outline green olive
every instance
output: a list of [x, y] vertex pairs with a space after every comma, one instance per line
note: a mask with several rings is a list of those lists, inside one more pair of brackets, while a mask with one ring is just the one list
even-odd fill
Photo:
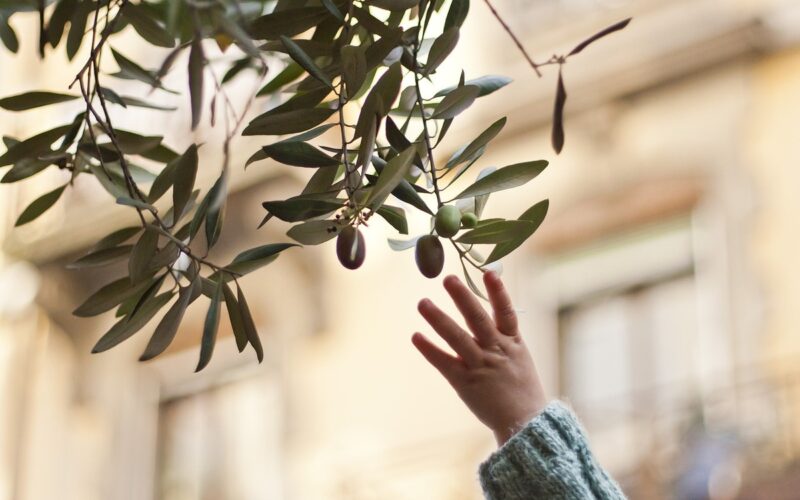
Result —
[[449, 238], [457, 234], [460, 228], [461, 218], [460, 210], [456, 206], [450, 205], [445, 205], [440, 208], [436, 214], [434, 227], [438, 235], [447, 238]]
[[474, 213], [470, 212], [465, 212], [461, 217], [461, 225], [465, 228], [475, 228], [478, 222], [478, 217]]
[[336, 246], [338, 259], [345, 268], [353, 270], [358, 268], [364, 263], [366, 250], [364, 237], [360, 230], [351, 226], [348, 226], [342, 229], [338, 237]]
[[415, 250], [415, 256], [417, 267], [424, 276], [428, 278], [436, 278], [441, 272], [444, 265], [444, 251], [440, 239], [434, 235], [426, 235], [418, 239]]

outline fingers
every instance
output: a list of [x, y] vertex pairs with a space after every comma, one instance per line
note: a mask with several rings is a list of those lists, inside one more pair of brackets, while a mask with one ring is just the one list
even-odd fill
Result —
[[455, 276], [451, 275], [446, 277], [444, 281], [444, 286], [464, 318], [468, 326], [478, 340], [481, 345], [488, 346], [495, 343], [495, 325], [474, 294]]
[[419, 303], [418, 310], [423, 317], [430, 325], [467, 364], [469, 366], [476, 366], [481, 363], [482, 355], [480, 347], [472, 336], [461, 328], [457, 323], [428, 299], [424, 299]]
[[518, 330], [518, 321], [509, 295], [504, 285], [498, 275], [493, 272], [486, 272], [483, 277], [488, 294], [489, 299], [493, 309], [497, 328], [501, 332], [506, 335], [513, 336], [517, 334]]
[[450, 377], [460, 365], [460, 361], [455, 357], [446, 352], [437, 346], [421, 333], [417, 332], [412, 337], [412, 342], [417, 349], [429, 363], [435, 367], [448, 381]]

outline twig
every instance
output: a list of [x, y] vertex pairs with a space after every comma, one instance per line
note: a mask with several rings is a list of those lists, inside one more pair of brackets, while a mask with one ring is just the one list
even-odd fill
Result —
[[493, 6], [490, 0], [484, 0], [484, 1], [494, 16], [511, 38], [518, 48], [530, 66], [536, 73], [538, 77], [542, 77], [542, 73], [538, 68], [544, 64], [539, 64], [535, 63], [518, 38]]

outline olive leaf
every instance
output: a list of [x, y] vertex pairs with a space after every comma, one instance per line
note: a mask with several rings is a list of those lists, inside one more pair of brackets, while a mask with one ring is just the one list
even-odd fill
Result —
[[546, 216], [549, 206], [549, 200], [544, 200], [527, 209], [518, 219], [520, 221], [526, 221], [532, 224], [525, 230], [518, 233], [514, 238], [497, 244], [485, 261], [483, 265], [490, 264], [499, 260], [515, 250], [534, 234], [544, 220]]
[[153, 45], [161, 47], [171, 48], [175, 45], [175, 41], [173, 37], [165, 28], [158, 24], [148, 12], [139, 4], [125, 3], [121, 10], [123, 16], [137, 32], [140, 36]]
[[561, 68], [559, 70], [556, 94], [554, 105], [553, 120], [552, 127], [551, 140], [554, 151], [559, 154], [563, 148], [565, 138], [564, 133], [563, 113], [567, 95], [563, 82]]
[[568, 53], [568, 57], [579, 53], [589, 45], [595, 41], [610, 34], [623, 29], [629, 24], [632, 18], [627, 18], [608, 27], [598, 32], [580, 43]]
[[452, 27], [443, 32], [440, 36], [435, 39], [430, 49], [424, 71], [425, 76], [433, 73], [443, 61], [447, 58], [457, 45], [459, 38], [459, 29], [456, 27]]
[[98, 353], [109, 349], [129, 338], [150, 322], [157, 312], [170, 301], [173, 295], [171, 292], [166, 292], [148, 299], [136, 310], [129, 315], [128, 314], [110, 328], [99, 340], [92, 349], [92, 353]]
[[108, 248], [103, 248], [93, 251], [66, 266], [69, 269], [80, 269], [98, 267], [106, 265], [130, 256], [133, 245], [122, 245]]
[[415, 152], [414, 146], [411, 146], [388, 162], [378, 177], [374, 187], [370, 191], [368, 196], [364, 204], [369, 207], [375, 209], [381, 205], [389, 195], [397, 187], [407, 174], [411, 166]]
[[324, 215], [331, 213], [342, 207], [342, 202], [328, 199], [321, 199], [302, 195], [283, 200], [267, 201], [263, 202], [262, 206], [272, 215], [287, 222], [297, 222]]
[[286, 234], [291, 238], [301, 244], [306, 245], [318, 245], [336, 237], [336, 233], [330, 230], [334, 223], [329, 220], [318, 220], [314, 221], [309, 221], [298, 224], [289, 229]]
[[12, 111], [22, 111], [49, 105], [71, 101], [79, 98], [81, 96], [43, 91], [34, 91], [15, 95], [0, 99], [0, 108]]
[[364, 49], [360, 46], [346, 45], [340, 49], [340, 57], [342, 69], [342, 75], [347, 91], [348, 96], [355, 96], [366, 79], [367, 71], [367, 64]]
[[[507, 85], [513, 81], [511, 78], [498, 75], [487, 75], [474, 79], [465, 81], [464, 85], [474, 86], [479, 88], [478, 97], [482, 97], [492, 93]], [[450, 93], [455, 90], [458, 86], [453, 86], [443, 89], [436, 93], [434, 97], [442, 97]]]
[[127, 275], [106, 285], [98, 290], [84, 301], [80, 306], [73, 311], [73, 314], [80, 317], [87, 317], [99, 315], [113, 308], [128, 299], [137, 295], [145, 290], [152, 284], [151, 281], [142, 281], [134, 285]]
[[447, 94], [441, 102], [437, 106], [431, 117], [435, 119], [449, 119], [453, 118], [468, 108], [478, 96], [480, 90], [477, 86], [469, 85], [464, 85]]
[[155, 229], [147, 228], [137, 242], [133, 247], [128, 265], [129, 275], [132, 283], [136, 283], [146, 278], [150, 273], [150, 264], [158, 249], [158, 233]]
[[520, 163], [501, 168], [478, 180], [453, 198], [456, 199], [471, 197], [499, 191], [516, 187], [524, 184], [536, 177], [547, 167], [548, 163], [546, 160], [539, 160]]
[[257, 96], [269, 95], [277, 91], [284, 86], [299, 78], [303, 73], [303, 69], [296, 63], [293, 62], [289, 64], [282, 70], [271, 80], [263, 87], [258, 91]]
[[223, 283], [222, 286], [223, 297], [231, 326], [237, 346], [238, 351], [242, 352], [248, 343], [247, 333], [245, 329], [244, 323], [239, 305], [236, 296], [231, 289], [228, 283]]
[[28, 223], [36, 219], [56, 203], [66, 188], [65, 184], [41, 196], [35, 200], [23, 211], [15, 222], [15, 226], [20, 226]]
[[288, 53], [292, 59], [312, 76], [331, 89], [332, 83], [328, 77], [303, 50], [300, 46], [291, 39], [285, 36], [281, 35], [280, 40], [286, 48]]
[[204, 70], [205, 58], [200, 39], [194, 39], [191, 45], [190, 54], [188, 64], [188, 72], [192, 119], [190, 128], [195, 129], [199, 123], [201, 117], [204, 82]]
[[449, 169], [461, 163], [470, 159], [500, 133], [507, 121], [506, 116], [495, 122], [482, 132], [466, 146], [455, 153], [446, 163], [445, 168]]
[[248, 304], [241, 288], [237, 288], [237, 301], [240, 311], [245, 331], [249, 342], [253, 347], [256, 353], [259, 364], [263, 361], [264, 354], [261, 342]]
[[[298, 246], [297, 244], [289, 243], [277, 243], [275, 244], [269, 244], [253, 248], [240, 253], [225, 268], [223, 278], [226, 282], [231, 278], [230, 274], [245, 275], [274, 261], [284, 250]], [[209, 276], [210, 280], [214, 281], [219, 280], [220, 272], [218, 271]]]
[[176, 162], [174, 175], [173, 196], [173, 212], [175, 215], [174, 220], [176, 221], [180, 219], [185, 210], [193, 191], [198, 165], [198, 159], [197, 146], [192, 143]]
[[247, 127], [243, 130], [242, 135], [279, 135], [303, 132], [320, 124], [336, 112], [336, 109], [315, 108], [282, 112], [284, 113], [272, 113], [268, 112], [260, 116], [253, 119]]
[[457, 238], [457, 242], [465, 244], [495, 244], [513, 240], [519, 233], [528, 231], [533, 227], [533, 223], [525, 220], [503, 220], [483, 225], [466, 232]]
[[277, 39], [281, 36], [295, 36], [315, 26], [327, 17], [330, 16], [330, 12], [324, 7], [303, 7], [283, 10], [267, 14], [256, 19], [251, 23], [249, 31], [252, 36], [258, 39]]
[[205, 368], [211, 359], [216, 341], [216, 338], [220, 320], [219, 316], [220, 310], [220, 303], [222, 295], [222, 280], [217, 285], [206, 315], [201, 342], [199, 359], [195, 372], [198, 372]]
[[406, 235], [408, 234], [408, 223], [405, 215], [405, 211], [401, 208], [383, 204], [377, 211], [377, 214], [381, 216], [385, 220], [400, 233]]
[[161, 320], [155, 330], [142, 355], [140, 356], [139, 361], [147, 361], [161, 354], [173, 341], [181, 322], [190, 303], [198, 297], [200, 292], [199, 280], [193, 280], [190, 285], [185, 287], [180, 290], [178, 299], [170, 308]]
[[335, 166], [339, 164], [338, 160], [329, 156], [306, 142], [296, 141], [280, 142], [270, 145], [262, 147], [262, 150], [267, 157], [284, 164], [295, 166], [313, 168]]
[[0, 158], [0, 166], [12, 164], [24, 159], [36, 158], [46, 153], [51, 152], [50, 146], [70, 130], [71, 125], [63, 125], [38, 134], [27, 139], [13, 144], [6, 151]]

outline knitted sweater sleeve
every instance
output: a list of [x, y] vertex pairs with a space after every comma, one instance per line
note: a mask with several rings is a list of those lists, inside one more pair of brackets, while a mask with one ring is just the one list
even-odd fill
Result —
[[590, 451], [585, 434], [573, 413], [561, 402], [552, 402], [538, 415], [494, 453], [480, 466], [479, 475], [481, 485], [487, 500], [530, 500], [537, 499], [560, 500], [617, 500], [626, 498], [620, 488], [598, 464]]

